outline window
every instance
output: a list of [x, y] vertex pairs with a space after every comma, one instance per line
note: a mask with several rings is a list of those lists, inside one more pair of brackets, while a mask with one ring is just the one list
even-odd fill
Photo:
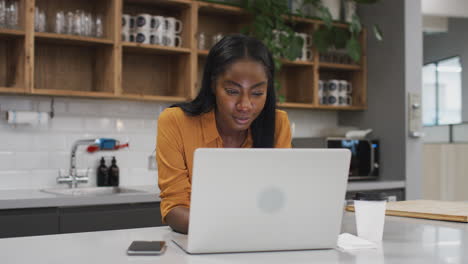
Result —
[[423, 124], [427, 126], [436, 125], [456, 124], [461, 123], [461, 107], [462, 103], [461, 98], [461, 77], [462, 69], [459, 56], [431, 63], [427, 64], [423, 67], [423, 83], [422, 98]]

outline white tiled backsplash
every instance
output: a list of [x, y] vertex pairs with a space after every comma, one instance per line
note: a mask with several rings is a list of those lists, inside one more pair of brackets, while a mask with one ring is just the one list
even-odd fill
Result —
[[[65, 169], [69, 168], [70, 151], [73, 143], [79, 139], [105, 137], [118, 139], [122, 142], [130, 142], [130, 148], [112, 152], [97, 152], [93, 154], [86, 153], [84, 146], [79, 147], [77, 154], [77, 169], [83, 169], [90, 168], [90, 181], [80, 186], [96, 186], [95, 172], [99, 159], [104, 156], [108, 159], [112, 156], [116, 157], [120, 172], [120, 185], [124, 186], [147, 185], [157, 185], [157, 171], [148, 169], [148, 158], [153, 152], [155, 148], [157, 121], [159, 113], [170, 104], [166, 103], [105, 100], [83, 99], [54, 98], [55, 117], [46, 125], [38, 126], [8, 124], [5, 119], [5, 111], [13, 110], [22, 111], [33, 111], [50, 112], [51, 97], [11, 96], [0, 96], [0, 189], [22, 189], [60, 187], [56, 182], [59, 169]], [[337, 117], [335, 112], [313, 112], [305, 110], [287, 110], [292, 124], [294, 124], [294, 136], [299, 137], [320, 136], [324, 129], [336, 127]]]

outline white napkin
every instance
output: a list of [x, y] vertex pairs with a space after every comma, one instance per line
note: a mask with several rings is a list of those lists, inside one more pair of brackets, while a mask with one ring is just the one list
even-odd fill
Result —
[[377, 244], [359, 237], [353, 235], [348, 233], [339, 234], [337, 246], [341, 249], [346, 250], [371, 249], [378, 248]]

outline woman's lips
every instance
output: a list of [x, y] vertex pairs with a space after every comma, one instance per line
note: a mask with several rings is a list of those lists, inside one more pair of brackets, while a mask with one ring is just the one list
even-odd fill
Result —
[[250, 120], [250, 118], [246, 117], [234, 117], [234, 121], [238, 124], [243, 125], [248, 124]]

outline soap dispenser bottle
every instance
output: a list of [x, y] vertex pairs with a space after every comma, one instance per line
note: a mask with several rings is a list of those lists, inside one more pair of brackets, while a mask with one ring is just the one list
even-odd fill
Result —
[[110, 166], [108, 171], [109, 177], [109, 185], [112, 186], [119, 186], [119, 169], [116, 163], [116, 160], [114, 156], [112, 159], [111, 166]]
[[100, 164], [97, 169], [97, 186], [108, 186], [109, 180], [108, 169], [106, 165], [105, 164], [105, 160], [103, 156], [100, 161]]

